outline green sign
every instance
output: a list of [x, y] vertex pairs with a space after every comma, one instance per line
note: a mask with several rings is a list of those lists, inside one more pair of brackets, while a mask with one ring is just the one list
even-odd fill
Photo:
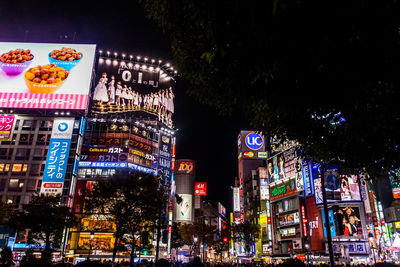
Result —
[[278, 185], [274, 186], [271, 188], [270, 189], [270, 200], [272, 200], [280, 198], [297, 192], [296, 187], [295, 179], [293, 179]]

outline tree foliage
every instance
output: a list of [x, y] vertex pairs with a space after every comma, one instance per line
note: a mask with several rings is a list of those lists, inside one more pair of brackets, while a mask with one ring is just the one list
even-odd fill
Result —
[[27, 229], [29, 231], [28, 240], [33, 243], [42, 241], [45, 243], [45, 247], [42, 258], [49, 259], [51, 250], [51, 245], [54, 249], [60, 247], [62, 239], [63, 232], [65, 228], [73, 226], [76, 222], [75, 216], [68, 207], [61, 204], [61, 198], [59, 195], [53, 196], [41, 194], [42, 195], [33, 195], [31, 201], [27, 204], [23, 204], [23, 210], [15, 213], [12, 219], [12, 226], [19, 230], [23, 230]]
[[163, 188], [160, 185], [159, 179], [153, 175], [130, 171], [119, 172], [110, 179], [99, 179], [94, 185], [93, 190], [89, 192], [85, 207], [87, 216], [91, 216], [94, 214], [100, 214], [115, 224], [116, 230], [114, 233], [115, 239], [113, 251], [113, 260], [115, 258], [117, 251], [121, 249], [120, 244], [122, 241], [130, 246], [132, 260], [134, 258], [137, 246], [136, 242], [140, 239], [142, 231], [151, 231], [156, 224], [159, 213], [165, 208], [166, 202], [166, 195]]
[[340, 160], [351, 170], [365, 170], [374, 176], [387, 175], [388, 171], [400, 167], [400, 109], [397, 103], [400, 95], [398, 72], [400, 64], [400, 18], [392, 13], [400, 6], [399, 1], [353, 1], [349, 3], [322, 1], [302, 1], [277, 0], [266, 2], [178, 0], [172, 1], [150, 0], [141, 2], [149, 18], [155, 21], [169, 36], [173, 55], [180, 73], [192, 84], [189, 93], [201, 102], [213, 107], [222, 114], [245, 114], [256, 129], [264, 131], [281, 140], [296, 140], [301, 144], [304, 152], [316, 161]]

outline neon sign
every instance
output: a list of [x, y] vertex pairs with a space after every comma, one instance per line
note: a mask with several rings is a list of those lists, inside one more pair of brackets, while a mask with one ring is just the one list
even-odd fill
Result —
[[293, 194], [297, 192], [295, 180], [291, 180], [287, 182], [286, 182], [281, 185], [272, 187], [270, 190], [271, 194], [270, 195], [270, 200], [274, 200], [283, 197]]
[[185, 162], [181, 162], [179, 166], [178, 171], [182, 172], [186, 172], [188, 174], [192, 172], [194, 167], [193, 162], [183, 161]]

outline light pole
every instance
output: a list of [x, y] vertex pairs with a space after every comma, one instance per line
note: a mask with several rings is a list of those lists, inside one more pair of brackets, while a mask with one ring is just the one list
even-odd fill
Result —
[[90, 261], [90, 258], [92, 247], [94, 235], [94, 231], [91, 231], [90, 234], [90, 244], [89, 251], [87, 259], [87, 261]]

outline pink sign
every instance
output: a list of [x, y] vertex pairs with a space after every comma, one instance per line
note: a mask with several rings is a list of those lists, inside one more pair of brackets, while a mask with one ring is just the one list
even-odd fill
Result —
[[14, 125], [15, 117], [13, 116], [0, 116], [0, 141], [9, 141], [11, 137]]

